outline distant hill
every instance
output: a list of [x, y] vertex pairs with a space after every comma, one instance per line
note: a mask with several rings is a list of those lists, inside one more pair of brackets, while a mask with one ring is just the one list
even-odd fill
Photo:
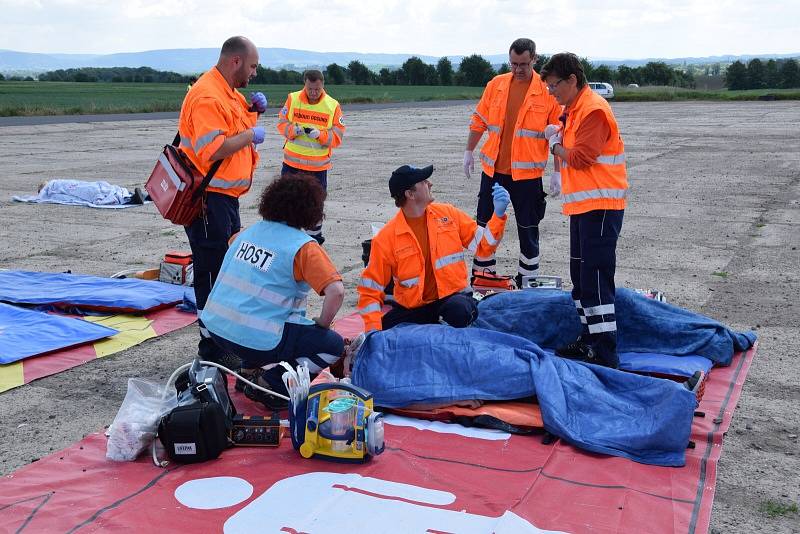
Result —
[[[198, 49], [176, 49], [100, 55], [72, 54], [47, 54], [29, 53], [6, 50], [0, 50], [0, 72], [25, 72], [34, 73], [58, 69], [88, 67], [138, 67], [143, 66], [186, 74], [203, 72], [216, 63], [219, 52], [219, 48], [200, 48]], [[350, 61], [357, 60], [372, 68], [399, 66], [414, 54], [379, 54], [348, 52], [319, 52], [278, 48], [260, 48], [259, 52], [261, 65], [271, 68], [296, 68], [323, 67], [334, 62], [345, 67]], [[432, 56], [418, 56], [426, 62], [435, 63], [440, 58]], [[458, 64], [462, 58], [458, 56], [451, 58]]]
[[[86, 67], [139, 67], [143, 66], [186, 74], [202, 72], [215, 63], [219, 52], [218, 48], [155, 50], [139, 52], [107, 54], [47, 54], [0, 50], [0, 72], [9, 73], [23, 72], [33, 74], [58, 69]], [[261, 64], [274, 69], [321, 67], [334, 63], [345, 66], [351, 61], [358, 60], [371, 68], [398, 67], [414, 54], [393, 54], [346, 52], [320, 52], [279, 48], [259, 48]], [[611, 59], [603, 58], [592, 58], [592, 62], [596, 64], [639, 66], [651, 61], [663, 61], [670, 64], [729, 63], [738, 59], [748, 60], [754, 57], [797, 57], [798, 53], [777, 55], [718, 56], [687, 58]], [[503, 54], [483, 55], [491, 64], [498, 65], [507, 61], [507, 55]], [[440, 57], [427, 55], [417, 55], [425, 62], [436, 63]], [[448, 56], [456, 67], [464, 56]]]

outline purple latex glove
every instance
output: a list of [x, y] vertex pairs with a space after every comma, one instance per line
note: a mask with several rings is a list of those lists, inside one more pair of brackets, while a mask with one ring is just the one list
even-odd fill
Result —
[[252, 92], [250, 95], [250, 99], [252, 107], [256, 112], [260, 113], [264, 113], [267, 108], [267, 97], [263, 93], [259, 92]]
[[256, 127], [252, 128], [253, 134], [253, 138], [252, 143], [257, 145], [263, 142], [265, 138], [265, 128], [256, 126]]

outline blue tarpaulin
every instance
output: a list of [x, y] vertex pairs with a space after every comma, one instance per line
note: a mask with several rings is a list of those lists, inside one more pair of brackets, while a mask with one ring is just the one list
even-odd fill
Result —
[[19, 271], [0, 271], [0, 301], [15, 304], [42, 305], [53, 305], [64, 308], [81, 307], [88, 309], [118, 312], [139, 312], [162, 308], [182, 302], [187, 287], [154, 281], [130, 278], [120, 279], [74, 274]]
[[37, 311], [0, 303], [0, 364], [8, 364], [29, 357], [101, 339], [119, 333], [115, 329], [73, 318], [48, 314]]
[[[631, 290], [618, 287], [616, 294], [617, 350], [623, 352], [655, 353], [676, 356], [702, 356], [720, 365], [729, 365], [733, 354], [751, 348], [757, 337], [754, 332], [739, 333], [708, 317], [673, 305], [648, 298]], [[486, 329], [515, 334], [531, 341], [541, 347], [553, 349], [575, 340], [581, 332], [581, 327], [570, 292], [555, 290], [523, 290], [496, 294], [479, 302], [479, 316], [474, 326]]]
[[378, 406], [399, 407], [414, 403], [446, 403], [469, 399], [507, 400], [536, 395], [540, 405], [544, 426], [548, 431], [577, 446], [590, 451], [626, 457], [642, 463], [669, 466], [683, 466], [696, 402], [695, 395], [676, 382], [618, 371], [598, 366], [561, 359], [543, 351], [538, 345], [518, 336], [477, 328], [457, 329], [441, 325], [406, 325], [368, 335], [355, 360], [352, 377], [353, 383], [371, 392]]
[[705, 357], [689, 355], [685, 356], [672, 356], [664, 354], [627, 352], [618, 354], [620, 362], [618, 367], [622, 370], [643, 373], [650, 373], [680, 377], [690, 377], [697, 371], [708, 373], [713, 366], [713, 362]]

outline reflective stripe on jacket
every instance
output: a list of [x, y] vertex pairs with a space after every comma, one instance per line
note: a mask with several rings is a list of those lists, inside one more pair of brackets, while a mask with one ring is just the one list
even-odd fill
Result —
[[[316, 104], [310, 104], [304, 90], [289, 93], [285, 104], [279, 113], [277, 131], [286, 139], [284, 147], [284, 162], [291, 167], [312, 171], [328, 170], [331, 166], [331, 157], [332, 149], [340, 145], [345, 132], [344, 120], [339, 103], [323, 91], [321, 98]], [[313, 127], [320, 131], [319, 138], [313, 139], [304, 134], [293, 138], [293, 123], [305, 127]]]
[[[381, 230], [372, 240], [370, 259], [357, 289], [359, 294], [358, 309], [364, 320], [366, 330], [381, 329], [381, 309], [385, 295], [384, 291], [390, 280], [395, 281], [394, 298], [397, 303], [407, 308], [417, 308], [427, 303], [423, 301], [423, 290], [425, 283], [424, 257], [419, 244], [401, 209]], [[437, 286], [437, 299], [468, 289], [465, 250], [481, 256], [493, 254], [502, 238], [507, 217], [499, 218], [494, 214], [484, 229], [466, 214], [449, 204], [432, 203], [427, 207], [426, 216], [430, 254]]]
[[[230, 87], [220, 72], [214, 67], [201, 76], [187, 94], [182, 105], [179, 121], [180, 148], [200, 172], [205, 176], [212, 164], [210, 158], [219, 148], [227, 138], [243, 132], [255, 126], [258, 114], [247, 110], [249, 105], [243, 95]], [[238, 198], [249, 190], [259, 156], [251, 143], [225, 159], [209, 184], [207, 191], [217, 192]]]
[[296, 252], [313, 238], [303, 232], [283, 224], [269, 221], [260, 221], [239, 234], [227, 251], [219, 274], [201, 316], [204, 325], [211, 332], [234, 343], [257, 350], [269, 350], [277, 346], [281, 339], [285, 323], [314, 324], [306, 316], [306, 299], [310, 287], [304, 282], [297, 282], [294, 278], [294, 263]]
[[614, 115], [608, 102], [585, 86], [578, 94], [568, 113], [563, 135], [563, 146], [568, 149], [575, 146], [577, 132], [582, 121], [593, 111], [600, 110], [604, 113], [610, 130], [609, 138], [595, 163], [583, 169], [578, 170], [568, 166], [564, 159], [561, 163], [562, 191], [562, 210], [565, 215], [579, 214], [594, 210], [611, 209], [625, 209], [628, 186], [624, 146]]
[[[557, 124], [561, 109], [554, 97], [550, 95], [538, 74], [534, 71], [527, 93], [517, 116], [511, 150], [512, 170], [512, 180], [518, 180], [538, 178], [542, 176], [548, 160], [548, 141], [543, 137], [546, 124]], [[501, 135], [505, 120], [510, 85], [513, 75], [508, 73], [494, 77], [487, 85], [472, 117], [470, 130], [478, 132], [488, 131], [488, 136], [479, 154], [484, 172], [490, 176], [494, 176], [496, 160], [499, 154]]]

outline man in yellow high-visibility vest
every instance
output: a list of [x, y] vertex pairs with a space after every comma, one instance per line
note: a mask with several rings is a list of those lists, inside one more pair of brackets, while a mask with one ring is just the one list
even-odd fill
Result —
[[[285, 103], [279, 114], [277, 130], [285, 138], [282, 174], [292, 171], [311, 174], [317, 178], [325, 190], [327, 190], [327, 173], [331, 166], [332, 149], [340, 145], [345, 132], [345, 124], [339, 103], [324, 91], [324, 76], [320, 70], [308, 70], [304, 72], [304, 89], [289, 94]], [[322, 221], [313, 228], [305, 229], [307, 233], [321, 244], [326, 240], [322, 235]]]

